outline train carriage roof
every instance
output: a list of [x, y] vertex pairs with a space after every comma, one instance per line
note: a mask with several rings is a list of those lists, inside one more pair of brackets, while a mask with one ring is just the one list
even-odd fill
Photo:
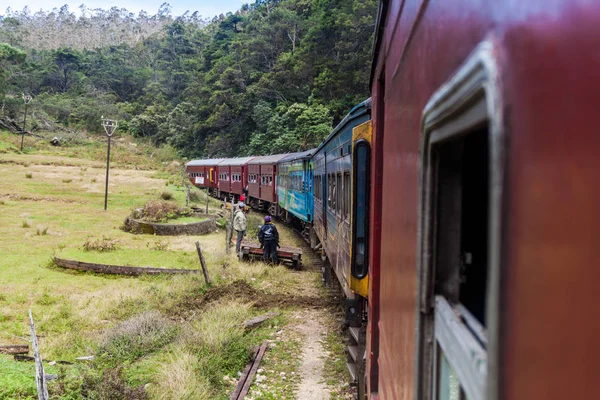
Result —
[[256, 157], [249, 162], [249, 164], [273, 164], [278, 163], [281, 159], [287, 157], [288, 153], [284, 154], [279, 154], [275, 155], [263, 156]]
[[310, 158], [315, 151], [317, 149], [311, 149], [302, 152], [298, 152], [289, 154], [285, 157], [279, 160], [279, 163], [291, 162], [308, 158]]
[[212, 159], [196, 160], [192, 160], [187, 163], [186, 162], [186, 167], [193, 166], [211, 166], [216, 165], [225, 160], [224, 158], [219, 158], [221, 159]]
[[250, 156], [252, 157], [234, 158], [224, 159], [220, 164], [219, 162], [219, 166], [241, 166], [246, 164], [251, 160], [255, 158], [254, 156]]

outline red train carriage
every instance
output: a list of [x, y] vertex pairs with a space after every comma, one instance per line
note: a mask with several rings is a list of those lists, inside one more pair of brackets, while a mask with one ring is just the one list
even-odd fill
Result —
[[280, 154], [274, 155], [257, 157], [251, 160], [248, 164], [248, 188], [250, 205], [267, 210], [273, 215], [277, 215], [277, 194], [276, 190], [277, 186], [276, 182], [277, 176], [277, 163], [288, 154]]
[[242, 189], [246, 187], [247, 183], [247, 174], [248, 162], [255, 157], [246, 157], [244, 158], [233, 158], [224, 160], [218, 165], [219, 183], [219, 197], [224, 198], [234, 196], [237, 200], [242, 193]]
[[600, 2], [584, 0], [477, 1], [457, 0], [447, 1], [397, 0], [381, 2], [372, 79], [373, 119], [367, 345], [367, 392], [370, 398], [417, 400], [442, 399], [535, 400], [600, 398], [596, 364], [600, 356], [600, 321], [598, 307], [598, 250], [600, 142], [596, 120], [600, 89]]
[[208, 159], [206, 160], [192, 160], [186, 164], [186, 171], [191, 183], [200, 188], [205, 188], [211, 191], [216, 190], [218, 186], [217, 165], [225, 159]]

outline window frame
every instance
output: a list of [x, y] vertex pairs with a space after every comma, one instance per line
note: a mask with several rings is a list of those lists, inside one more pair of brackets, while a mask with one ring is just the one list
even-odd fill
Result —
[[[496, 59], [497, 50], [492, 42], [486, 41], [479, 45], [455, 75], [435, 93], [424, 109], [422, 121], [420, 180], [419, 178], [419, 212], [417, 276], [419, 295], [417, 299], [415, 399], [432, 400], [437, 396], [436, 379], [436, 345], [443, 334], [442, 322], [451, 322], [460, 306], [447, 307], [435, 296], [434, 285], [435, 278], [436, 224], [435, 209], [436, 193], [435, 158], [433, 154], [436, 145], [465, 136], [478, 124], [486, 123], [487, 128], [489, 154], [488, 219], [488, 275], [486, 291], [486, 304], [487, 354], [483, 362], [479, 354], [475, 359], [463, 358], [465, 348], [460, 352], [461, 356], [454, 355], [454, 371], [463, 378], [458, 380], [471, 400], [496, 400], [500, 398], [499, 367], [499, 324], [502, 256], [501, 252], [502, 210], [505, 195], [504, 186], [506, 165], [505, 144], [506, 139], [503, 103]], [[469, 318], [462, 317], [459, 321], [455, 320], [449, 333], [459, 335], [451, 343], [468, 342], [474, 335], [473, 330], [462, 331], [462, 327], [468, 327]], [[485, 364], [485, 373], [482, 377], [473, 372], [473, 361]], [[449, 307], [453, 313], [447, 313]], [[465, 316], [469, 313], [463, 310]]]

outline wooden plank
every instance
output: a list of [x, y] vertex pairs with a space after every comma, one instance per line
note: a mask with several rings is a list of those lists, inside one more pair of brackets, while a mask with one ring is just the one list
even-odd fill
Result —
[[270, 312], [265, 314], [252, 318], [248, 320], [244, 321], [243, 325], [245, 329], [249, 329], [254, 327], [267, 320], [275, 317], [281, 314], [274, 312]]
[[0, 354], [27, 354], [29, 351], [29, 346], [27, 345], [0, 345]]
[[258, 354], [260, 347], [256, 345], [253, 350], [253, 355], [250, 361], [246, 366], [238, 382], [235, 389], [231, 395], [229, 400], [237, 400], [242, 389], [245, 383], [249, 373], [255, 361]]
[[257, 356], [244, 384], [240, 393], [237, 399], [244, 399], [247, 394], [248, 393], [254, 377], [262, 359], [266, 351], [267, 343], [268, 342], [264, 341], [259, 351]]
[[206, 284], [210, 286], [211, 282], [206, 264], [199, 242], [198, 241], [194, 244], [196, 244], [197, 252], [199, 256], [200, 261], [204, 277]]
[[29, 309], [30, 328], [31, 330], [32, 343], [34, 354], [36, 374], [36, 383], [38, 395], [38, 400], [49, 400], [49, 396], [46, 384], [46, 375], [45, 375], [41, 356], [39, 352], [39, 347], [32, 315], [31, 309]]

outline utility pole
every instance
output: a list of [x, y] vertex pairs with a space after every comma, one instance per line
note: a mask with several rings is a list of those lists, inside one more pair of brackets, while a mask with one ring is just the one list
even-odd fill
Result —
[[23, 92], [22, 96], [25, 106], [24, 120], [22, 130], [22, 137], [20, 149], [22, 153], [23, 149], [25, 131], [26, 120], [28, 108], [28, 104], [31, 102], [32, 98], [30, 95], [25, 95]]
[[118, 126], [118, 121], [105, 118], [102, 115], [101, 120], [108, 139], [107, 148], [107, 161], [106, 174], [105, 193], [104, 210], [107, 210], [108, 191], [109, 175], [110, 152], [111, 146], [111, 138], [113, 134], [116, 130]]

